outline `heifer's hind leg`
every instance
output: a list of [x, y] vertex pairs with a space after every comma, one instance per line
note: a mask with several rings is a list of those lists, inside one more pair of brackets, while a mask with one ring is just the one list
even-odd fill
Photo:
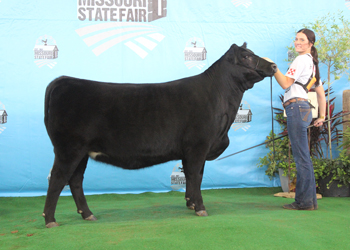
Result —
[[81, 214], [83, 219], [92, 221], [96, 220], [96, 218], [90, 210], [87, 204], [82, 185], [83, 183], [84, 174], [87, 164], [88, 158], [87, 154], [81, 161], [76, 169], [73, 174], [68, 183], [69, 183], [72, 194], [76, 204], [78, 213]]
[[61, 160], [56, 154], [53, 167], [51, 173], [51, 177], [49, 182], [49, 186], [46, 199], [43, 216], [45, 217], [45, 223], [48, 228], [54, 227], [58, 226], [54, 216], [59, 196], [64, 187], [68, 182], [68, 181], [74, 172], [82, 157], [79, 158], [74, 156], [75, 160]]

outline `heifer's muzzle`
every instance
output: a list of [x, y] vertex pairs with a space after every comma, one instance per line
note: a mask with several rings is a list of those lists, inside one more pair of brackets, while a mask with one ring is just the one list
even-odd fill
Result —
[[263, 67], [259, 68], [260, 60], [261, 59], [260, 57], [257, 61], [257, 63], [255, 67], [255, 71], [257, 71], [260, 75], [265, 77], [268, 76], [272, 76], [277, 72], [277, 68], [278, 69], [276, 64], [274, 63], [270, 63], [270, 64], [268, 67], [267, 65], [265, 70], [264, 68], [266, 67]]
[[272, 63], [271, 66], [273, 73], [273, 74], [276, 73], [278, 68], [276, 64], [274, 63]]

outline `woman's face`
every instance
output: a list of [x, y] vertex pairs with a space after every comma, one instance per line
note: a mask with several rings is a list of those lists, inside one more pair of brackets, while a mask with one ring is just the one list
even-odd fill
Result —
[[308, 38], [307, 37], [304, 33], [297, 33], [294, 43], [295, 49], [297, 53], [298, 51], [299, 55], [301, 55], [312, 52], [311, 51], [311, 48], [313, 44], [309, 42]]

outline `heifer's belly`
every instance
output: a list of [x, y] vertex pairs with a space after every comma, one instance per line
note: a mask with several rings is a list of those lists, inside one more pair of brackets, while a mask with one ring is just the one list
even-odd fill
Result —
[[225, 135], [224, 138], [216, 140], [214, 144], [212, 146], [207, 156], [206, 160], [213, 160], [220, 156], [225, 150], [228, 147], [229, 143], [229, 139], [227, 135]]
[[167, 162], [172, 160], [176, 160], [181, 159], [181, 157], [173, 153], [162, 155], [155, 154], [153, 155], [144, 155], [140, 154], [136, 155], [126, 155], [122, 156], [114, 154], [110, 154], [101, 152], [95, 152], [91, 151], [87, 154], [93, 159], [97, 161], [102, 162], [109, 164], [126, 169], [137, 169], [144, 168], [156, 165]]
[[159, 164], [173, 160], [177, 160], [182, 158], [181, 136], [177, 135], [174, 130], [156, 129], [151, 130], [141, 126], [137, 128], [133, 128], [129, 126], [119, 126], [118, 130], [106, 129], [99, 129], [93, 138], [87, 141], [88, 149], [88, 153], [91, 158], [95, 160], [127, 169], [136, 169], [143, 168]]

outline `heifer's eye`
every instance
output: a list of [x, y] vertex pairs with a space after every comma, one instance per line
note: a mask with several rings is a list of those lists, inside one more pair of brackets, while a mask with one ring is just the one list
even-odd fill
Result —
[[249, 59], [249, 56], [247, 55], [243, 57], [245, 58], [243, 59]]

